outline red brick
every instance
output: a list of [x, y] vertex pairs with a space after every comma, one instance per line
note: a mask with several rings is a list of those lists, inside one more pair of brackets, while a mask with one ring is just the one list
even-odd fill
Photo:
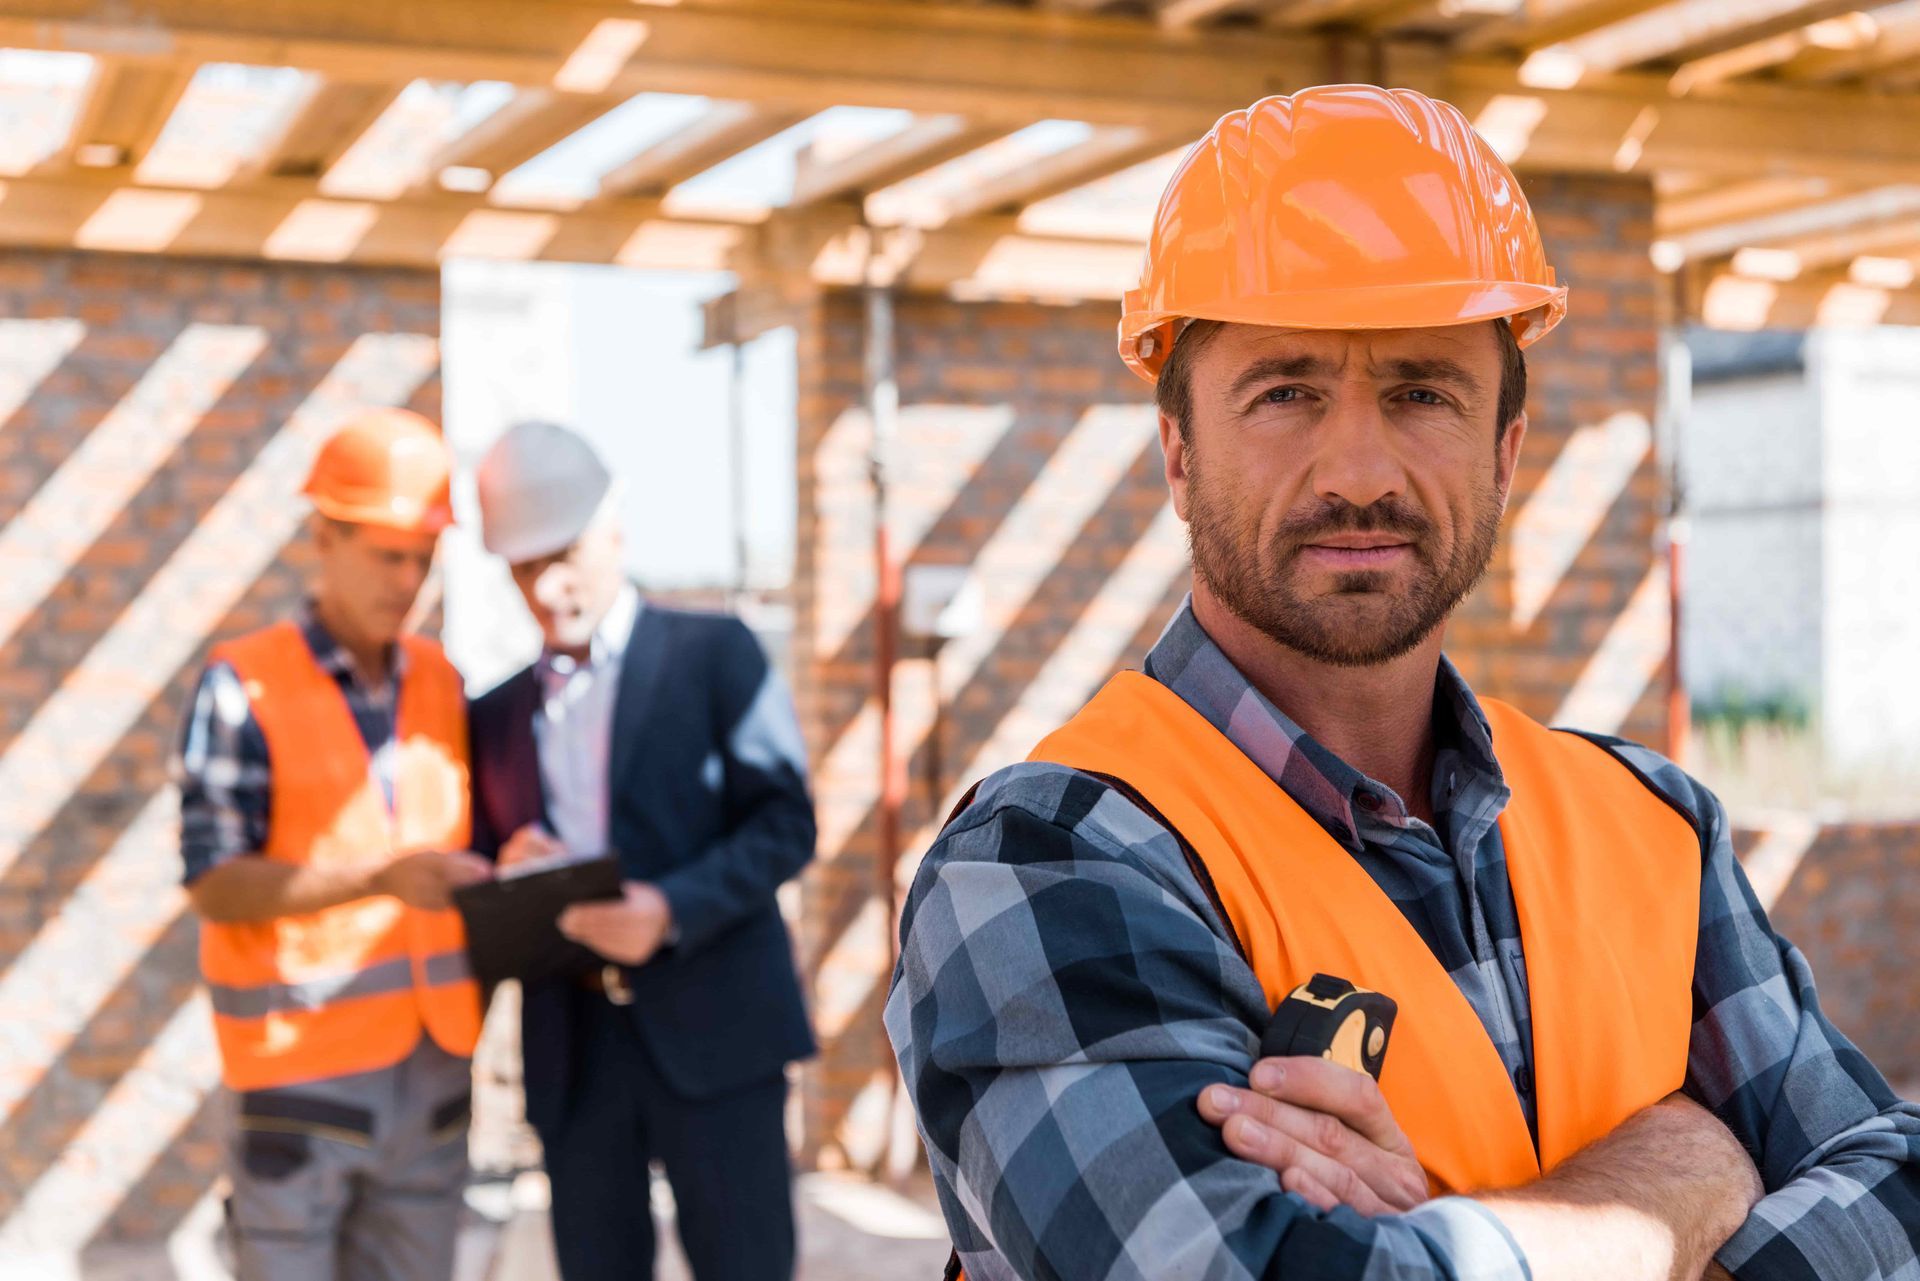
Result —
[[[9, 514], [103, 420], [177, 332], [191, 324], [229, 322], [259, 326], [267, 349], [236, 381], [37, 611], [0, 647], [0, 738], [16, 734], [145, 585], [162, 561], [263, 447], [332, 364], [307, 354], [325, 346], [334, 359], [364, 326], [364, 315], [381, 310], [408, 331], [438, 333], [438, 272], [373, 268], [219, 264], [180, 259], [13, 251], [0, 255], [0, 291], [20, 289], [12, 314], [82, 319], [89, 332], [56, 374], [41, 383], [0, 435], [0, 482]], [[0, 955], [15, 959], [59, 910], [164, 781], [178, 716], [196, 667], [175, 673], [102, 764], [11, 866], [0, 902]], [[71, 1050], [47, 1062], [9, 1062], [5, 1070], [36, 1082], [8, 1121], [11, 1146], [0, 1181], [24, 1189], [68, 1144], [101, 1096], [142, 1054], [191, 989], [195, 970], [192, 953], [174, 933], [81, 1027]], [[205, 1192], [219, 1150], [190, 1132], [153, 1166], [107, 1172], [136, 1195], [116, 1211], [102, 1242], [165, 1230]], [[216, 629], [231, 635], [287, 613], [298, 600], [310, 555], [294, 546]], [[102, 927], [152, 932], [152, 903], [109, 881], [103, 910], [141, 913]], [[25, 1045], [54, 1044], [34, 1023], [55, 1018], [51, 1002], [45, 1010], [9, 1011]], [[148, 865], [171, 868], [178, 856], [168, 833], [140, 854]], [[304, 309], [287, 304], [302, 289], [311, 297], [328, 281], [341, 305]], [[303, 313], [325, 312], [321, 344], [301, 338]], [[439, 404], [435, 380], [415, 403]]]

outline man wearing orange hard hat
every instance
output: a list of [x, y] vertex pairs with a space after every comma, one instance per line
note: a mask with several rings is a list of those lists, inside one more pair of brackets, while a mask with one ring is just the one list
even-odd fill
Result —
[[406, 410], [376, 409], [351, 420], [323, 445], [305, 486], [316, 569], [307, 603], [295, 617], [216, 647], [196, 687], [180, 743], [181, 843], [188, 892], [201, 920], [201, 967], [211, 1000], [225, 1084], [236, 1100], [228, 1219], [241, 1281], [448, 1281], [465, 1180], [471, 1061], [483, 1013], [451, 889], [490, 876], [490, 864], [469, 851], [468, 756], [463, 683], [436, 643], [409, 633], [409, 622], [450, 515], [448, 450], [434, 424]]
[[971, 789], [920, 867], [902, 917], [902, 955], [885, 1013], [958, 1258], [973, 1281], [1118, 1278], [1422, 1279], [1920, 1277], [1920, 1116], [1821, 1014], [1805, 958], [1772, 931], [1734, 856], [1726, 813], [1706, 789], [1649, 749], [1611, 737], [1547, 730], [1510, 706], [1476, 697], [1442, 653], [1445, 619], [1488, 568], [1526, 434], [1524, 348], [1548, 335], [1567, 309], [1520, 184], [1456, 109], [1412, 91], [1329, 85], [1229, 113], [1187, 156], [1160, 202], [1140, 287], [1125, 296], [1121, 357], [1155, 387], [1168, 485], [1191, 539], [1193, 590], [1136, 672], [1121, 673], [1031, 755]]

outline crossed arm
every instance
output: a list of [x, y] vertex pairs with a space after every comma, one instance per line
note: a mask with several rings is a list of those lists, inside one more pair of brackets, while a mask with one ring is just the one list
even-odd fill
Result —
[[[1266, 1008], [1257, 983], [1214, 923], [1173, 842], [1119, 798], [1064, 775], [1015, 771], [945, 835], [920, 871], [903, 920], [903, 957], [887, 1012], [888, 1029], [916, 1104], [949, 1224], [971, 1276], [1094, 1278], [1185, 1274], [1313, 1279], [1383, 1274], [1411, 1278], [1696, 1276], [1719, 1247], [1744, 1277], [1890, 1276], [1912, 1256], [1912, 1228], [1791, 1228], [1790, 1208], [1825, 1195], [1831, 1215], [1853, 1212], [1848, 1192], [1818, 1167], [1833, 1144], [1866, 1148], [1852, 1174], [1879, 1189], [1902, 1187], [1914, 1169], [1876, 1155], [1904, 1122], [1871, 1104], [1769, 1131], [1689, 1081], [1721, 1120], [1680, 1099], [1657, 1106], [1528, 1190], [1480, 1199], [1450, 1197], [1402, 1207], [1383, 1198], [1363, 1216], [1298, 1160], [1248, 1156], [1200, 1100], [1211, 1085], [1245, 1090]], [[1747, 1215], [1759, 1190], [1747, 1150], [1761, 1152], [1766, 1186], [1778, 1196], [1793, 1176], [1809, 1180], [1774, 1212]], [[1784, 1240], [1801, 1255], [1829, 1237], [1844, 1267], [1782, 1266]], [[1803, 1132], [1799, 1157], [1783, 1158], [1793, 1130]], [[1784, 981], [1760, 984], [1773, 1001], [1789, 994]], [[1778, 1070], [1765, 1077], [1777, 1092], [1789, 1084]]]
[[[1532, 1185], [1475, 1199], [1503, 1224], [1528, 1261], [1534, 1281], [1607, 1277], [1724, 1277], [1710, 1258], [1743, 1222], [1762, 1193], [1758, 1172], [1729, 1130], [1706, 1110], [1677, 1094], [1642, 1112]], [[1428, 1182], [1411, 1145], [1372, 1078], [1319, 1059], [1265, 1059], [1254, 1065], [1250, 1090], [1211, 1085], [1199, 1098], [1200, 1115], [1219, 1127], [1233, 1154], [1279, 1173], [1282, 1187], [1323, 1212], [1344, 1205], [1368, 1216], [1404, 1213], [1428, 1201]]]

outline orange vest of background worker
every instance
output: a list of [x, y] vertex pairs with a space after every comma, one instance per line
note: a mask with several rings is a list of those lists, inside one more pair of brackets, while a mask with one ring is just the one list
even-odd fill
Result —
[[451, 521], [448, 453], [436, 427], [406, 410], [374, 410], [348, 424], [323, 445], [303, 492], [315, 508], [309, 529], [319, 567], [301, 615], [216, 647], [196, 693], [181, 745], [182, 843], [190, 895], [202, 919], [201, 954], [227, 1086], [237, 1098], [230, 1220], [241, 1281], [332, 1281], [338, 1275], [445, 1281], [451, 1271], [466, 1163], [470, 1064], [483, 1013], [450, 890], [490, 874], [488, 863], [469, 852], [467, 737], [463, 684], [438, 645], [406, 631], [442, 531]]

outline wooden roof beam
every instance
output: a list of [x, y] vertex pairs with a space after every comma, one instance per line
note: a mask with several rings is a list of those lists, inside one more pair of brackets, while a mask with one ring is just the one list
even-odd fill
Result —
[[1675, 71], [1670, 83], [1675, 93], [1682, 95], [1771, 68], [1787, 62], [1806, 49], [1820, 46], [1837, 27], [1858, 33], [1861, 40], [1871, 37], [1872, 20], [1858, 11], [1810, 24], [1688, 61]]
[[[407, 6], [344, 0], [142, 0], [139, 21], [94, 0], [15, 0], [0, 17], [0, 44], [141, 48], [143, 59], [174, 65], [200, 54], [297, 65], [346, 78], [400, 80], [418, 77], [518, 79], [579, 107], [582, 121], [645, 88], [810, 111], [838, 103], [892, 107], [964, 118], [1010, 131], [1045, 117], [1161, 129], [1197, 136], [1225, 111], [1326, 78], [1330, 39], [1252, 30], [1197, 30], [1173, 39], [1146, 23], [1087, 15], [931, 4], [871, 5], [842, 0], [687, 0], [675, 6], [638, 6], [606, 0], [412, 0]], [[1527, 86], [1508, 63], [1443, 57], [1428, 46], [1375, 41], [1393, 81], [1449, 97], [1474, 116], [1499, 96], [1540, 115], [1517, 154], [1522, 167], [1612, 173], [1625, 139], [1655, 115], [1637, 161], [1641, 169], [1680, 168], [1727, 176], [1752, 176], [1751, 141], [1763, 137], [1776, 170], [1885, 182], [1920, 170], [1912, 99], [1840, 91], [1738, 88], [1674, 101], [1662, 76], [1590, 76], [1570, 91]], [[602, 94], [567, 94], [550, 87], [553, 76], [599, 20], [615, 16], [647, 22], [648, 35]], [[1571, 0], [1538, 0], [1547, 12], [1594, 14]]]
[[1705, 58], [1855, 9], [1859, 0], [1670, 0], [1662, 6], [1535, 49], [1521, 75], [1526, 79], [1528, 66], [1560, 83], [1578, 83], [1587, 73], [1604, 73], [1671, 58]]
[[1269, 20], [1273, 25], [1294, 29], [1302, 29], [1339, 24], [1362, 24], [1385, 10], [1401, 10], [1397, 0], [1288, 0], [1284, 4], [1267, 6], [1274, 10]]
[[328, 198], [308, 179], [258, 179], [207, 190], [125, 186], [110, 175], [81, 171], [9, 180], [0, 209], [0, 245], [190, 256], [428, 266], [453, 256], [605, 263], [683, 269], [725, 269], [753, 228], [724, 220], [667, 216], [658, 200], [606, 201], [564, 214], [494, 207], [483, 197], [434, 192], [385, 202]]
[[773, 219], [759, 228], [734, 261], [743, 278], [765, 281], [806, 280], [825, 286], [854, 286], [877, 280], [909, 289], [946, 291], [962, 297], [1014, 297], [1053, 300], [1116, 299], [1138, 276], [1140, 241], [1034, 235], [1021, 230], [1015, 218], [975, 218], [940, 229], [870, 228], [812, 210]]
[[1257, 0], [1166, 0], [1157, 11], [1157, 19], [1163, 26], [1174, 29], [1184, 29], [1202, 25], [1216, 18], [1257, 7]]
[[1920, 325], [1920, 287], [1887, 288], [1860, 284], [1845, 270], [1811, 273], [1784, 283], [1742, 277], [1730, 271], [1690, 272], [1683, 292], [1689, 317], [1715, 328], [1750, 330], [1766, 328], [1806, 329], [1821, 326], [1849, 327], [1882, 324]]
[[1864, 16], [1873, 29], [1870, 39], [1854, 47], [1828, 47], [1810, 46], [1779, 66], [1782, 78], [1815, 83], [1829, 83], [1879, 71], [1920, 56], [1920, 0], [1903, 0], [1873, 9]]
[[953, 222], [986, 214], [1008, 212], [1066, 192], [1191, 144], [1192, 138], [1131, 128], [1101, 130], [1085, 142], [1043, 158], [996, 178], [982, 182], [946, 202], [946, 222]]
[[1782, 176], [1730, 181], [1681, 194], [1661, 196], [1656, 203], [1655, 224], [1657, 234], [1668, 236], [1698, 230], [1715, 224], [1760, 217], [1855, 193], [1858, 188], [1816, 176]]
[[1008, 135], [1013, 129], [1000, 125], [981, 125], [957, 116], [942, 116], [917, 121], [903, 130], [835, 160], [816, 162], [804, 150], [797, 161], [793, 192], [788, 208], [801, 208], [825, 202], [859, 197], [892, 185]]
[[192, 65], [126, 62], [110, 57], [98, 57], [86, 99], [71, 128], [66, 145], [46, 163], [48, 168], [77, 164], [90, 168], [133, 169], [146, 156], [188, 89], [197, 67]]
[[429, 166], [429, 176], [451, 166], [486, 170], [495, 180], [554, 146], [616, 105], [597, 95], [571, 95], [549, 90], [529, 89], [520, 92], [465, 133], [443, 146]]
[[267, 148], [251, 170], [256, 173], [295, 177], [322, 176], [391, 106], [404, 86], [395, 84], [322, 82], [316, 84], [305, 102], [291, 118], [278, 141]]
[[1878, 70], [1871, 81], [1876, 89], [1889, 92], [1910, 92], [1920, 88], [1920, 55], [1915, 55], [1892, 65]]
[[1920, 214], [1845, 229], [1831, 233], [1790, 238], [1777, 241], [1771, 247], [1795, 255], [1802, 272], [1847, 264], [1860, 257], [1899, 256], [1912, 252], [1920, 243]]
[[1506, 118], [1494, 141], [1510, 162], [1523, 170], [1618, 173], [1623, 142], [1634, 140], [1633, 170], [1644, 171], [1678, 170], [1729, 178], [1753, 177], [1753, 139], [1765, 139], [1770, 168], [1776, 173], [1818, 176], [1867, 184], [1920, 180], [1920, 132], [1912, 129], [1916, 100], [1888, 95], [1751, 86], [1677, 99], [1661, 94], [1646, 93], [1655, 77], [1629, 74], [1596, 77], [1570, 90], [1543, 90], [1514, 85], [1512, 68], [1504, 63], [1460, 60], [1453, 63], [1446, 96], [1476, 123]]
[[91, 52], [134, 47], [150, 60], [196, 58], [299, 66], [340, 80], [495, 79], [549, 91], [574, 52], [608, 19], [644, 23], [646, 35], [601, 92], [614, 102], [647, 90], [817, 110], [836, 105], [877, 106], [1006, 122], [1014, 128], [1045, 117], [1202, 130], [1222, 112], [1262, 96], [1321, 80], [1324, 63], [1314, 42], [1257, 32], [1201, 33], [1174, 43], [1150, 23], [1098, 15], [935, 4], [882, 5], [852, 0], [687, 0], [671, 5], [638, 5], [622, 0], [413, 0], [403, 5], [347, 0], [142, 0], [137, 10], [85, 0], [17, 0], [0, 15], [0, 43]]
[[1456, 45], [1461, 53], [1478, 54], [1498, 49], [1526, 50], [1548, 46], [1595, 30], [1612, 23], [1624, 21], [1667, 4], [1670, 0], [1530, 0], [1510, 18], [1493, 20], [1463, 35]]
[[602, 178], [599, 189], [603, 196], [657, 195], [773, 137], [805, 119], [805, 113], [772, 109], [746, 103], [716, 104], [706, 115], [616, 167]]
[[1920, 184], [1907, 184], [1876, 189], [1766, 215], [1703, 227], [1687, 233], [1667, 236], [1691, 259], [1725, 256], [1745, 247], [1783, 247], [1893, 220], [1920, 216]]

